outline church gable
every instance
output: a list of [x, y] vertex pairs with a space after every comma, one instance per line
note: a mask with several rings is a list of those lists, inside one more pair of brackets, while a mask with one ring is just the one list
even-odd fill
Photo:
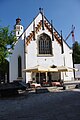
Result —
[[36, 37], [40, 31], [43, 31], [43, 33], [46, 29], [52, 37], [52, 40], [54, 40], [54, 38], [61, 47], [62, 49], [62, 44], [61, 35], [57, 32], [55, 28], [54, 29], [52, 23], [49, 22], [45, 16], [44, 17], [42, 12], [41, 11], [38, 15], [28, 27], [25, 31], [26, 35], [26, 45], [28, 46], [29, 45], [31, 41], [36, 39]]

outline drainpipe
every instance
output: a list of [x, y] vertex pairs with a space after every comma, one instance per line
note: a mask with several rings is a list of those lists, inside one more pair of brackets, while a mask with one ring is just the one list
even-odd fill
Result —
[[[26, 33], [24, 31], [24, 69], [26, 69]], [[26, 84], [26, 72], [24, 72], [24, 76], [25, 82]]]

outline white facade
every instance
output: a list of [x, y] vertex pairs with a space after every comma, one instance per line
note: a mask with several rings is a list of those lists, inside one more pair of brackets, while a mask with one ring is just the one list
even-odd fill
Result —
[[[18, 58], [20, 55], [21, 59], [21, 69], [28, 69], [38, 65], [48, 67], [55, 65], [56, 66], [65, 66], [73, 68], [72, 53], [72, 52], [71, 48], [67, 45], [65, 41], [63, 39], [63, 46], [64, 52], [62, 55], [62, 50], [61, 37], [55, 29], [53, 29], [54, 39], [53, 41], [52, 38], [52, 32], [51, 25], [45, 17], [44, 18], [44, 29], [42, 29], [42, 13], [40, 12], [35, 19], [30, 25], [23, 33], [18, 40], [13, 51], [13, 53], [10, 58], [10, 81], [17, 80], [19, 78], [18, 75]], [[47, 35], [51, 40], [52, 47], [51, 50], [53, 52], [49, 55], [50, 54], [39, 54], [39, 44], [38, 40], [40, 35]], [[62, 72], [60, 73], [61, 77], [59, 78], [66, 80], [73, 80], [74, 78], [73, 72]], [[32, 73], [26, 72], [26, 78], [26, 82], [31, 81], [35, 73], [34, 74]], [[53, 80], [58, 79], [59, 79], [58, 72], [56, 73], [50, 73], [53, 75], [51, 76]], [[22, 75], [21, 79], [25, 81], [25, 73], [23, 72], [22, 71]], [[24, 46], [24, 39], [26, 44]], [[33, 31], [35, 31], [35, 35], [33, 33]], [[35, 40], [34, 41], [34, 36], [35, 36]], [[25, 51], [24, 49], [25, 46]], [[60, 43], [59, 41], [60, 39]]]
[[80, 79], [80, 64], [74, 64], [75, 69], [78, 69], [78, 71], [75, 71], [75, 79]]

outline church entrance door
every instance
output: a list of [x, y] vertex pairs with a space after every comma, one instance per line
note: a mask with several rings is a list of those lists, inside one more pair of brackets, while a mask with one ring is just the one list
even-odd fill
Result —
[[36, 73], [36, 82], [41, 84], [43, 81], [46, 81], [46, 74], [44, 73]]

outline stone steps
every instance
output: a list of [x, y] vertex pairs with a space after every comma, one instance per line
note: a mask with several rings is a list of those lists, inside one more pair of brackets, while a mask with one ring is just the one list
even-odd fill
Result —
[[63, 88], [64, 87], [59, 87], [56, 86], [52, 87], [48, 87], [36, 88], [35, 91], [36, 93], [40, 93], [53, 92], [58, 90], [62, 90]]

